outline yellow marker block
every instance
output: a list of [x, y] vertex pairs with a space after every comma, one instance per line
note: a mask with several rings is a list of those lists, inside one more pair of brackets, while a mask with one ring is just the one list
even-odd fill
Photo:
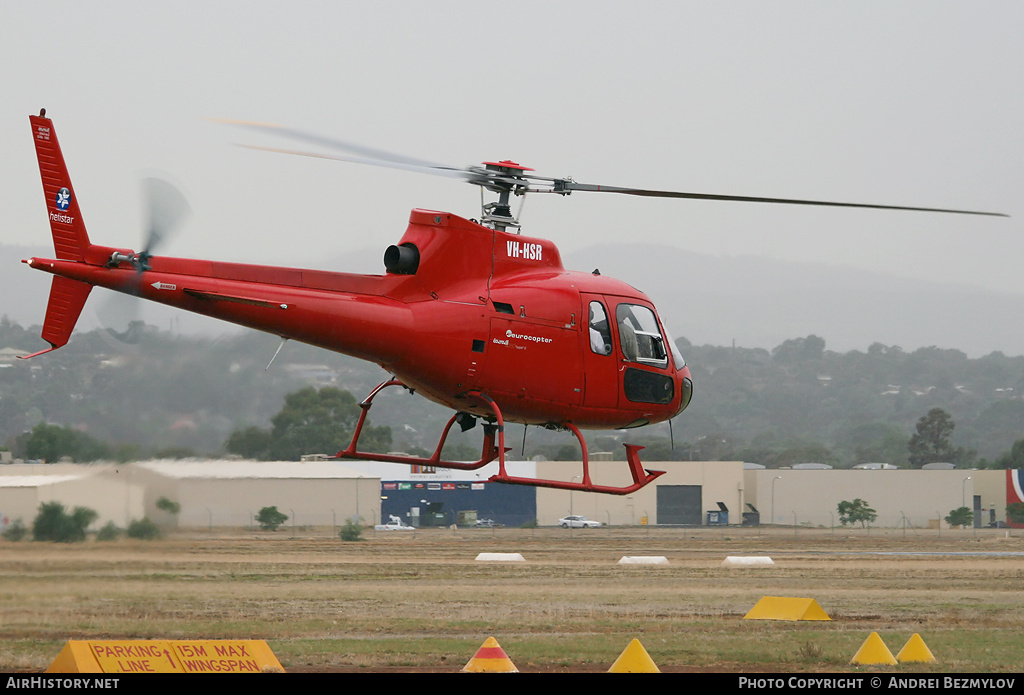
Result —
[[850, 664], [873, 665], [883, 664], [886, 665], [896, 665], [897, 662], [876, 631], [872, 632], [851, 660]]
[[914, 633], [896, 656], [897, 660], [902, 663], [919, 662], [936, 662], [936, 659], [932, 653], [918, 633]]
[[165, 641], [106, 641], [88, 643], [103, 673], [174, 673], [182, 671], [180, 664], [177, 660], [169, 643]]
[[283, 668], [264, 640], [153, 640], [127, 641], [69, 641], [48, 668], [47, 673], [237, 673], [284, 672]]
[[284, 672], [283, 668], [264, 640], [183, 640], [171, 642], [184, 671], [191, 673], [242, 672]]
[[766, 596], [759, 600], [757, 604], [745, 615], [743, 619], [765, 620], [808, 621], [808, 620], [827, 621], [832, 620], [814, 599], [808, 598], [770, 597]]
[[633, 639], [609, 669], [608, 673], [660, 673], [660, 671], [638, 639]]
[[91, 650], [89, 643], [81, 641], [68, 641], [44, 673], [104, 673]]
[[514, 665], [496, 640], [492, 637], [488, 637], [473, 657], [461, 671], [466, 672], [492, 672], [517, 673], [518, 669]]

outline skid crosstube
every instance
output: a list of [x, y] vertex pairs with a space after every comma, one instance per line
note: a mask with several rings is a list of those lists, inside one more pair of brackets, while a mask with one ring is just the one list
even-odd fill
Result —
[[499, 407], [487, 394], [477, 391], [469, 391], [466, 395], [481, 401], [492, 410], [496, 423], [484, 423], [484, 437], [480, 459], [474, 462], [457, 462], [441, 460], [441, 454], [448, 435], [458, 416], [458, 412], [450, 418], [433, 453], [429, 458], [358, 451], [358, 440], [375, 396], [389, 386], [406, 386], [399, 380], [394, 378], [377, 385], [360, 404], [362, 411], [349, 446], [335, 455], [336, 459], [354, 459], [465, 470], [477, 470], [497, 459], [500, 471], [487, 480], [491, 482], [607, 494], [626, 495], [640, 489], [666, 472], [645, 470], [639, 460], [639, 451], [645, 447], [626, 444], [627, 461], [634, 483], [623, 487], [595, 485], [590, 478], [588, 452], [585, 440], [577, 427], [570, 422], [560, 425], [575, 435], [581, 447], [583, 472], [581, 481], [577, 482], [510, 476], [505, 469], [505, 453], [510, 450], [504, 446], [504, 421]]
[[[428, 458], [405, 455], [382, 454], [358, 451], [358, 440], [375, 396], [389, 386], [406, 386], [399, 379], [390, 379], [374, 388], [360, 404], [362, 411], [349, 446], [336, 454], [334, 458], [365, 460], [466, 470], [476, 470], [499, 458], [504, 461], [504, 439], [501, 422], [497, 425], [484, 424], [484, 438], [480, 459], [475, 462], [464, 462], [442, 461], [440, 455], [448, 435], [458, 416], [457, 413], [450, 418], [432, 455]], [[495, 432], [499, 435], [501, 449], [495, 446]]]

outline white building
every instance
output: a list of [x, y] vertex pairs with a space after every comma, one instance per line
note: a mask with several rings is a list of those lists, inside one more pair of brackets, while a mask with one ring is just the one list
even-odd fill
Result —
[[[123, 528], [143, 515], [160, 524], [183, 527], [250, 526], [261, 508], [273, 505], [289, 517], [288, 526], [331, 526], [356, 516], [371, 524], [380, 518], [380, 478], [352, 471], [335, 461], [276, 462], [201, 460], [197, 461], [155, 461], [127, 464], [17, 464], [0, 467], [0, 514], [10, 520], [20, 519], [29, 526], [43, 502], [59, 501], [70, 511], [76, 506], [86, 506], [98, 512], [96, 528], [110, 521]], [[180, 505], [180, 512], [175, 516], [159, 509], [156, 502], [163, 497]]]

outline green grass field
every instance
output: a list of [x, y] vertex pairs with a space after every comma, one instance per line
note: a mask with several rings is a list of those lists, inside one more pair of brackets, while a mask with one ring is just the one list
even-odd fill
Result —
[[[806, 672], [882, 670], [893, 672], [1020, 672], [1024, 662], [1024, 538], [1001, 531], [935, 531], [605, 528], [594, 530], [535, 529], [423, 530], [412, 533], [368, 533], [362, 542], [340, 542], [329, 529], [215, 536], [180, 532], [165, 540], [67, 544], [0, 542], [0, 670], [42, 672], [69, 639], [265, 639], [288, 671], [460, 671], [489, 635], [496, 638], [520, 672], [606, 671], [633, 638], [639, 639], [662, 672]], [[878, 632], [894, 656], [913, 633], [920, 633], [938, 662], [887, 667], [850, 666], [850, 660], [871, 632]], [[742, 618], [763, 595], [814, 598], [830, 616], [830, 622], [753, 621]], [[725, 569], [721, 562], [729, 555], [770, 555], [775, 566]], [[479, 552], [521, 552], [526, 562], [487, 563], [475, 560]], [[668, 565], [619, 565], [625, 556], [666, 556]]]

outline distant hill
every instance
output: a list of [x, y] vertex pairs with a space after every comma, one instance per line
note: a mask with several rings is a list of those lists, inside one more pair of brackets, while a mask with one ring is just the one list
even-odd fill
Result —
[[[685, 338], [695, 344], [732, 345], [770, 349], [791, 338], [813, 335], [825, 338], [828, 350], [864, 350], [874, 342], [910, 349], [932, 346], [957, 349], [975, 357], [998, 351], [1010, 355], [1024, 355], [1024, 331], [1019, 329], [1024, 315], [1024, 298], [948, 283], [930, 283], [843, 267], [793, 263], [752, 256], [717, 257], [692, 253], [666, 246], [639, 244], [601, 245], [564, 255], [565, 267], [587, 271], [595, 269], [634, 285], [653, 298], [674, 338]], [[98, 289], [88, 303], [80, 324], [85, 331], [101, 325], [122, 330], [129, 318], [140, 318], [161, 328], [208, 335], [238, 332], [234, 327], [172, 309], [141, 303]], [[0, 312], [26, 327], [43, 321], [50, 278], [21, 264], [22, 258], [52, 255], [48, 247], [32, 248], [0, 245]], [[382, 272], [382, 248], [350, 252], [317, 266], [352, 272]]]
[[684, 337], [693, 343], [770, 349], [791, 338], [814, 334], [825, 339], [828, 349], [837, 351], [864, 350], [875, 342], [910, 350], [932, 346], [960, 350], [973, 357], [1000, 351], [1008, 355], [1024, 355], [1024, 332], [1019, 328], [1024, 317], [1024, 298], [948, 283], [931, 283], [843, 267], [795, 263], [750, 256], [718, 257], [686, 252], [667, 246], [626, 244], [597, 246], [564, 256], [565, 266], [579, 270], [599, 270], [633, 285], [653, 298], [674, 338]]
[[15, 246], [0, 244], [0, 315], [5, 314], [12, 320], [24, 326], [42, 322], [49, 289], [49, 278], [39, 272], [33, 271], [20, 261], [33, 256], [52, 256], [52, 248]]

